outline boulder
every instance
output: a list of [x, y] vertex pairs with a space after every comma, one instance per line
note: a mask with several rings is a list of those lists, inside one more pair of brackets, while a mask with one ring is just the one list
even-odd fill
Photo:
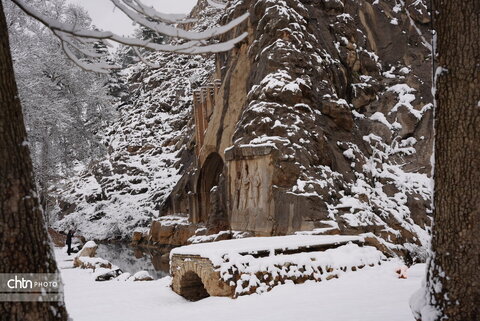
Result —
[[84, 269], [94, 269], [101, 268], [110, 269], [112, 268], [112, 264], [108, 261], [104, 259], [100, 258], [90, 257], [82, 256], [84, 257], [77, 257], [79, 256], [75, 257], [73, 263], [74, 267], [78, 267]]
[[143, 237], [143, 233], [140, 231], [134, 231], [132, 237], [132, 243], [140, 243], [142, 241]]
[[123, 273], [121, 269], [112, 269], [112, 270], [99, 274], [95, 279], [95, 281], [106, 281], [114, 279], [119, 277]]
[[348, 105], [332, 101], [323, 101], [321, 107], [321, 112], [326, 115], [332, 118], [335, 124], [339, 127], [345, 130], [350, 131], [353, 127], [353, 121], [351, 113], [348, 108]]
[[77, 257], [95, 257], [98, 246], [94, 241], [88, 241], [83, 247], [77, 255]]
[[183, 245], [187, 244], [187, 240], [194, 235], [197, 228], [197, 226], [186, 223], [186, 220], [172, 221], [158, 220], [160, 221], [153, 221], [148, 235], [148, 240], [152, 242], [167, 245]]

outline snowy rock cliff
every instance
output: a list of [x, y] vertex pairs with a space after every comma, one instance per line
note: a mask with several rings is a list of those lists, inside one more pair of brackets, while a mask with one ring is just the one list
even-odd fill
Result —
[[[302, 219], [313, 223], [313, 227], [336, 227], [340, 233], [372, 233], [377, 240], [391, 249], [427, 245], [431, 190], [430, 171], [432, 113], [430, 50], [428, 39], [426, 7], [422, 1], [275, 1], [261, 0], [250, 6], [255, 37], [249, 48], [249, 58], [252, 63], [248, 99], [233, 136], [234, 145], [274, 143], [281, 156], [275, 159], [279, 179], [273, 182], [284, 196], [296, 195], [296, 202], [303, 201]], [[289, 227], [279, 227], [280, 232], [287, 231]], [[233, 11], [242, 10], [241, 4]]]
[[[429, 19], [424, 2], [418, 1], [260, 0], [238, 0], [230, 2], [224, 22], [249, 11], [250, 21], [236, 29], [236, 34], [248, 29], [248, 41], [232, 51], [217, 56], [217, 77], [223, 81], [204, 135], [197, 138], [198, 165], [174, 192], [176, 198], [190, 202], [189, 214], [193, 222], [205, 223], [213, 232], [216, 225], [230, 224], [230, 228], [259, 235], [308, 234], [362, 234], [385, 252], [422, 252], [421, 248], [428, 244], [430, 226], [432, 125], [430, 43], [427, 25]], [[162, 210], [170, 212], [182, 204], [168, 204]], [[226, 212], [224, 216], [210, 219], [219, 212]], [[191, 196], [178, 197], [182, 192]]]
[[[227, 229], [259, 235], [308, 234], [362, 234], [368, 242], [387, 252], [420, 255], [429, 239], [431, 191], [432, 111], [429, 18], [424, 1], [378, 0], [233, 0], [224, 11], [206, 7], [203, 1], [193, 11], [202, 18], [198, 25], [189, 27], [198, 29], [224, 23], [248, 11], [250, 19], [223, 38], [249, 31], [249, 38], [233, 50], [215, 57], [184, 56], [156, 53], [148, 57], [161, 68], [148, 70], [141, 62], [131, 66], [121, 75], [128, 86], [127, 100], [118, 107], [122, 119], [111, 127], [105, 140], [109, 151], [108, 158], [91, 166], [80, 175], [65, 183], [57, 212], [61, 218], [55, 228], [64, 229], [73, 224], [84, 234], [98, 239], [125, 238], [137, 227], [146, 227], [156, 215], [188, 214], [192, 235], [202, 225], [202, 233], [212, 234]], [[193, 114], [193, 91], [215, 79], [221, 80], [210, 105], [200, 102]], [[160, 221], [152, 225], [149, 238], [162, 234]], [[200, 118], [206, 124], [205, 131], [193, 131]]]

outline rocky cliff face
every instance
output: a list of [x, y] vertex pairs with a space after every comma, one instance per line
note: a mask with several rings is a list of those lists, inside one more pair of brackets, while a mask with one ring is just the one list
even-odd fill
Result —
[[[140, 62], [132, 65], [121, 72], [119, 83], [127, 84], [122, 95], [123, 102], [118, 105], [119, 119], [108, 129], [104, 142], [108, 150], [108, 157], [101, 161], [91, 164], [54, 191], [58, 201], [52, 215], [57, 215], [59, 219], [53, 227], [62, 231], [73, 225], [84, 237], [102, 240], [120, 238], [129, 239], [134, 229], [145, 229], [150, 225], [152, 218], [158, 216], [158, 207], [171, 190], [181, 176], [182, 171], [193, 159], [192, 129], [194, 125], [191, 117], [192, 101], [192, 91], [204, 83], [214, 70], [214, 60], [212, 56], [193, 56], [164, 53], [153, 53], [145, 56], [151, 63], [159, 66], [153, 69]], [[204, 1], [200, 1], [196, 9], [198, 21], [190, 28], [200, 30], [216, 25], [222, 12], [217, 9], [206, 7]]]
[[[189, 215], [189, 224], [184, 218], [168, 217], [153, 224], [149, 236], [150, 241], [169, 242], [173, 234], [184, 235], [173, 243], [184, 243], [192, 234], [211, 234], [227, 229], [259, 235], [306, 234], [364, 234], [374, 244], [386, 252], [417, 252], [428, 243], [430, 227], [432, 124], [430, 44], [428, 29], [429, 18], [424, 1], [364, 0], [351, 1], [329, 0], [230, 0], [220, 24], [248, 11], [251, 19], [226, 37], [248, 30], [249, 39], [230, 52], [212, 58], [190, 57], [156, 54], [151, 57], [163, 67], [148, 71], [141, 63], [132, 67], [124, 74], [129, 85], [129, 102], [121, 107], [122, 120], [112, 128], [108, 137], [109, 159], [93, 166], [83, 177], [72, 180], [63, 193], [63, 205], [77, 204], [75, 210], [57, 224], [61, 229], [74, 222], [85, 232], [103, 238], [128, 235], [136, 226], [145, 226], [159, 208], [162, 215], [182, 213]], [[192, 90], [206, 84], [208, 76], [214, 69], [219, 86], [205, 104], [201, 99], [192, 114]], [[205, 18], [198, 28], [205, 28], [219, 18], [219, 12], [205, 8], [203, 0], [194, 12]], [[206, 125], [204, 131], [192, 131], [194, 117], [198, 128], [200, 118]], [[213, 237], [200, 236], [211, 241], [224, 233]], [[118, 225], [121, 231], [110, 232]], [[182, 224], [170, 224], [178, 219]]]
[[[248, 41], [229, 53], [217, 56], [217, 76], [223, 82], [200, 147], [197, 140], [198, 162], [190, 177], [181, 182], [174, 196], [189, 210], [193, 221], [214, 226], [219, 223], [210, 219], [212, 197], [210, 188], [217, 186], [225, 201], [222, 208], [227, 214], [217, 219], [222, 226], [227, 221], [232, 229], [252, 232], [256, 235], [273, 235], [295, 233], [318, 233], [366, 234], [371, 241], [386, 252], [414, 251], [427, 244], [430, 223], [432, 124], [430, 45], [427, 24], [429, 19], [424, 1], [417, 1], [261, 0], [231, 1], [223, 20], [227, 21], [248, 10], [251, 15], [249, 23], [239, 27], [236, 32], [249, 31]], [[218, 175], [212, 183], [204, 180], [210, 175]], [[184, 190], [194, 197], [178, 197]], [[170, 213], [173, 207], [169, 203], [163, 210]], [[213, 171], [219, 166], [224, 166], [221, 171]]]

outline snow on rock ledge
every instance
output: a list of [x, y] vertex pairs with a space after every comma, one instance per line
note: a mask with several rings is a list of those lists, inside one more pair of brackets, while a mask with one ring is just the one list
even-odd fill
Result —
[[237, 254], [242, 255], [254, 255], [263, 252], [268, 252], [272, 254], [288, 251], [300, 251], [310, 248], [320, 246], [336, 246], [340, 244], [345, 244], [349, 242], [359, 242], [363, 243], [364, 239], [360, 236], [347, 236], [335, 235], [329, 236], [292, 235], [288, 236], [262, 237], [254, 237], [232, 240], [228, 240], [211, 243], [201, 244], [194, 244], [173, 249], [170, 253], [170, 258], [176, 254], [185, 255], [196, 255], [210, 259], [215, 266], [221, 265], [224, 256]]

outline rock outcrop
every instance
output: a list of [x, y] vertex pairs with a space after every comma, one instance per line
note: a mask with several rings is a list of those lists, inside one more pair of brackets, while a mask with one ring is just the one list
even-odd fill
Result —
[[[316, 234], [335, 231], [342, 234], [365, 234], [372, 243], [386, 252], [422, 254], [420, 248], [427, 245], [430, 224], [432, 127], [431, 56], [427, 24], [429, 19], [424, 2], [367, 1], [259, 0], [239, 0], [230, 2], [222, 21], [226, 22], [246, 11], [250, 12], [250, 20], [225, 37], [249, 31], [248, 40], [229, 53], [217, 55], [215, 77], [221, 84], [210, 103], [202, 104], [208, 122], [196, 125], [206, 129], [196, 133], [196, 160], [174, 189], [161, 209], [161, 213], [187, 212], [194, 224], [205, 224], [210, 233], [216, 233], [227, 224], [229, 229], [251, 232], [255, 235], [280, 235], [306, 231]], [[212, 217], [212, 207], [217, 217]]]
[[[135, 243], [179, 245], [199, 240], [210, 240], [242, 232], [258, 236], [294, 234], [362, 234], [368, 243], [389, 254], [422, 255], [422, 248], [428, 245], [431, 222], [431, 165], [432, 143], [431, 48], [428, 29], [429, 17], [424, 1], [362, 0], [354, 1], [328, 0], [231, 0], [224, 12], [208, 7], [205, 0], [201, 0], [192, 12], [201, 19], [187, 28], [202, 30], [218, 23], [223, 24], [248, 11], [250, 19], [222, 38], [230, 38], [248, 30], [249, 37], [232, 51], [211, 57], [192, 57], [155, 53], [147, 57], [161, 67], [153, 70], [140, 63], [130, 66], [122, 76], [129, 87], [124, 103], [119, 105], [120, 121], [112, 126], [105, 141], [109, 151], [109, 158], [93, 165], [64, 185], [56, 212], [62, 218], [55, 227], [64, 228], [72, 224], [85, 236], [101, 239], [125, 238], [136, 230]], [[169, 225], [157, 214], [163, 217], [188, 217], [184, 223]]]
[[88, 241], [78, 253], [76, 256], [77, 257], [95, 257], [96, 253], [97, 248], [98, 250], [98, 245], [93, 241]]

